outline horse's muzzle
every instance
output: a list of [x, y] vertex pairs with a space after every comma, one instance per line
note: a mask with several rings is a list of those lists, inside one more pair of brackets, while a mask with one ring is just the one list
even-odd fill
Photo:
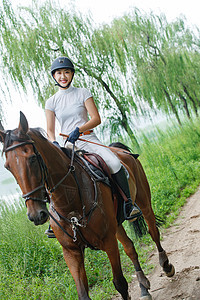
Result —
[[49, 216], [47, 209], [42, 209], [38, 211], [36, 211], [38, 212], [33, 214], [29, 212], [27, 214], [29, 220], [33, 222], [37, 227], [37, 225], [41, 225], [45, 223], [48, 220]]

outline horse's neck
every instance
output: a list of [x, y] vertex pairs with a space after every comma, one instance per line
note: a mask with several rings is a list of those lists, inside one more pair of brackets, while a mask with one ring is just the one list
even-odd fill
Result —
[[50, 181], [51, 189], [55, 185], [66, 175], [69, 170], [70, 163], [70, 159], [59, 149], [58, 149], [54, 146], [48, 141], [43, 141], [45, 142], [41, 143], [36, 142], [36, 147], [42, 158], [43, 159], [48, 171]]
[[73, 211], [79, 212], [81, 215], [83, 212], [83, 208], [85, 205], [87, 209], [91, 209], [91, 206], [94, 205], [95, 197], [95, 192], [94, 183], [91, 179], [87, 172], [82, 167], [79, 163], [75, 162], [74, 163], [75, 168], [73, 173], [70, 167], [71, 163], [71, 159], [68, 157], [62, 151], [55, 149], [51, 144], [47, 147], [40, 147], [42, 148], [37, 150], [40, 151], [43, 158], [47, 167], [49, 175], [48, 180], [50, 190], [53, 189], [52, 198], [52, 203], [56, 211], [66, 216]]

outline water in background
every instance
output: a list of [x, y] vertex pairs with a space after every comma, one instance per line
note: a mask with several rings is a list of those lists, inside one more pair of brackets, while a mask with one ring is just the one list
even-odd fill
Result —
[[5, 169], [4, 166], [5, 160], [1, 155], [0, 157], [0, 199], [10, 199], [19, 198], [20, 193], [21, 195], [20, 189], [17, 184], [15, 179], [10, 172]]

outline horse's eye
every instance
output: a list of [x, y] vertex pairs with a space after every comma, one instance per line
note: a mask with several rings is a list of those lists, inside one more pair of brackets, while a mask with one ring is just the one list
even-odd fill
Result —
[[36, 162], [37, 160], [37, 159], [36, 155], [33, 155], [29, 157], [29, 161], [31, 165], [32, 164]]

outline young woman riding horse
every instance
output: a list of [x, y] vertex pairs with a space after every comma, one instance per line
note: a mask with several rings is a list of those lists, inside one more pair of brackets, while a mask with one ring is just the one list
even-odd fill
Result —
[[[106, 252], [110, 261], [112, 269], [114, 286], [121, 295], [124, 300], [130, 299], [128, 292], [128, 284], [122, 272], [117, 239], [121, 242], [126, 253], [130, 258], [134, 265], [141, 290], [141, 300], [153, 299], [149, 292], [150, 284], [142, 270], [133, 243], [127, 235], [122, 224], [118, 225], [110, 187], [103, 182], [91, 177], [76, 155], [73, 160], [46, 138], [38, 130], [29, 129], [27, 120], [24, 115], [20, 112], [20, 123], [18, 129], [5, 131], [0, 130], [0, 140], [4, 145], [3, 150], [6, 156], [5, 167], [13, 174], [21, 189], [26, 203], [28, 218], [37, 225], [45, 223], [50, 218], [50, 223], [57, 239], [62, 246], [64, 257], [75, 282], [79, 300], [90, 300], [87, 278], [84, 263], [84, 251], [85, 247], [102, 250]], [[159, 262], [167, 276], [174, 276], [174, 267], [170, 264], [167, 256], [160, 243], [160, 238], [151, 204], [151, 198], [149, 186], [143, 169], [139, 161], [129, 154], [123, 153], [116, 148], [115, 153], [126, 167], [130, 175], [129, 180], [131, 195], [141, 209], [148, 226], [149, 232], [159, 251]], [[50, 202], [48, 211], [45, 203]]]
[[[138, 208], [136, 204], [134, 206], [130, 194], [129, 187], [124, 170], [119, 159], [107, 148], [96, 145], [101, 144], [94, 132], [93, 129], [102, 122], [90, 91], [84, 88], [76, 88], [71, 85], [74, 76], [75, 70], [74, 66], [70, 59], [66, 57], [59, 57], [52, 63], [51, 70], [51, 74], [56, 83], [59, 88], [58, 92], [47, 100], [45, 106], [47, 125], [47, 132], [49, 140], [58, 145], [58, 144], [55, 140], [55, 119], [56, 117], [61, 126], [61, 132], [69, 135], [68, 142], [75, 143], [76, 141], [76, 146], [81, 150], [85, 150], [89, 152], [93, 152], [99, 154], [107, 164], [114, 179], [122, 189], [127, 199], [124, 203], [124, 210], [126, 215], [126, 219], [135, 220], [141, 213], [140, 209]], [[87, 143], [77, 139], [83, 134], [85, 139], [95, 143]], [[89, 114], [90, 119], [87, 118]]]

